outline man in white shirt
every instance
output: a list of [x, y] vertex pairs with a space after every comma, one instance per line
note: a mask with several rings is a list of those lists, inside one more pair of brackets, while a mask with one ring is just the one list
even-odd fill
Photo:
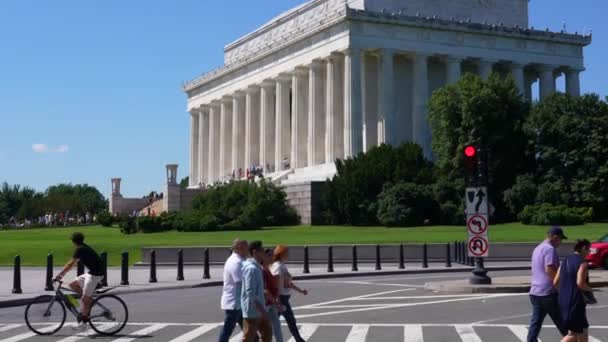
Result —
[[221, 301], [221, 308], [225, 313], [225, 317], [224, 324], [220, 332], [218, 342], [228, 342], [237, 322], [242, 330], [242, 323], [243, 319], [240, 302], [241, 298], [242, 274], [242, 263], [248, 255], [248, 244], [246, 240], [241, 240], [237, 238], [232, 245], [232, 253], [225, 263], [223, 274], [223, 287]]

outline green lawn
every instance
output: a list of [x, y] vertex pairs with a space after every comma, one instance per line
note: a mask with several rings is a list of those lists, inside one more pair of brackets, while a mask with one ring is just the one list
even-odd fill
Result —
[[[44, 265], [47, 253], [52, 252], [55, 258], [55, 264], [61, 264], [71, 255], [72, 247], [69, 238], [72, 231], [81, 231], [85, 234], [87, 242], [99, 251], [108, 251], [110, 265], [118, 265], [120, 261], [120, 252], [129, 250], [131, 263], [140, 260], [140, 247], [145, 246], [228, 246], [235, 237], [251, 240], [259, 239], [268, 244], [310, 245], [321, 244], [360, 244], [425, 242], [432, 243], [449, 242], [466, 239], [465, 227], [442, 226], [406, 228], [360, 227], [321, 226], [299, 226], [297, 227], [271, 228], [258, 231], [191, 233], [170, 232], [151, 234], [122, 235], [117, 228], [90, 227], [84, 228], [58, 228], [0, 231], [0, 265], [11, 265], [16, 254], [21, 255], [23, 265]], [[525, 226], [519, 224], [504, 224], [490, 227], [490, 239], [494, 242], [533, 242], [542, 240], [547, 227]], [[565, 227], [565, 231], [570, 239], [585, 238], [594, 240], [608, 232], [608, 223], [593, 223], [582, 226]]]

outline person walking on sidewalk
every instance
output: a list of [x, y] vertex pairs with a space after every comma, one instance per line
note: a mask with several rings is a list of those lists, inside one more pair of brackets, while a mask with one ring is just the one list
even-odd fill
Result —
[[268, 309], [267, 313], [269, 317], [268, 317], [272, 326], [272, 331], [276, 342], [284, 342], [279, 316], [279, 312], [283, 311], [283, 309], [279, 299], [279, 291], [277, 281], [270, 271], [270, 267], [272, 263], [273, 253], [273, 249], [265, 249], [265, 256], [263, 264], [263, 273], [265, 289], [266, 305]]
[[[587, 240], [578, 240], [574, 248], [574, 254], [565, 258], [562, 262], [555, 278], [554, 283], [555, 287], [559, 289], [559, 304], [564, 324], [569, 333], [561, 342], [587, 342], [589, 338], [588, 333], [589, 324], [586, 315], [586, 309], [587, 301], [593, 304], [592, 290], [589, 285], [588, 268], [585, 258], [590, 252], [591, 243]], [[587, 294], [588, 301], [584, 300]]]
[[559, 265], [559, 258], [556, 249], [566, 237], [563, 231], [560, 227], [551, 227], [547, 233], [547, 238], [534, 249], [532, 256], [532, 263], [531, 268], [532, 272], [531, 287], [529, 294], [532, 307], [532, 315], [527, 338], [528, 342], [537, 342], [545, 316], [549, 315], [562, 336], [566, 336], [568, 332], [564, 326], [558, 304], [558, 298], [553, 283], [556, 276]]
[[290, 304], [291, 290], [293, 289], [304, 295], [308, 295], [308, 290], [300, 288], [293, 283], [291, 274], [289, 272], [285, 264], [288, 259], [288, 246], [280, 245], [275, 248], [273, 258], [274, 262], [271, 269], [272, 274], [277, 280], [279, 291], [279, 299], [284, 308], [284, 309], [281, 313], [284, 317], [290, 331], [295, 341], [296, 342], [306, 342], [301, 336], [298, 329], [296, 319]]
[[82, 309], [78, 319], [78, 329], [82, 331], [86, 329], [92, 302], [92, 295], [103, 278], [102, 263], [101, 259], [94, 249], [93, 249], [83, 242], [85, 238], [83, 234], [79, 232], [74, 232], [70, 238], [75, 247], [75, 250], [71, 259], [64, 267], [62, 271], [53, 279], [59, 281], [80, 261], [90, 272], [78, 276], [73, 282], [69, 284], [70, 288], [74, 291], [81, 297], [82, 305]]
[[243, 329], [243, 321], [240, 303], [242, 282], [242, 264], [248, 254], [248, 242], [243, 240], [236, 238], [232, 245], [232, 253], [225, 263], [223, 273], [223, 286], [221, 300], [221, 308], [225, 313], [224, 324], [220, 332], [218, 342], [228, 342], [237, 324]]
[[264, 290], [264, 283], [261, 265], [265, 257], [263, 246], [261, 241], [253, 241], [249, 247], [250, 258], [243, 262], [242, 273], [243, 271], [241, 299], [241, 304], [243, 316], [243, 342], [256, 342], [259, 334], [262, 342], [272, 342], [272, 329], [266, 313]]

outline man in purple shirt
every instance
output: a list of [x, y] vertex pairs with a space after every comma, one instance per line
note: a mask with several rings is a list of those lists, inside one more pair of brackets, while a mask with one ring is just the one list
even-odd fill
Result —
[[559, 267], [559, 258], [556, 249], [560, 244], [562, 240], [567, 238], [560, 227], [552, 227], [547, 233], [547, 238], [533, 250], [531, 267], [532, 273], [530, 294], [530, 299], [533, 310], [527, 340], [529, 342], [537, 342], [544, 319], [548, 313], [562, 336], [566, 336], [568, 332], [563, 325], [556, 292], [553, 286], [553, 281]]

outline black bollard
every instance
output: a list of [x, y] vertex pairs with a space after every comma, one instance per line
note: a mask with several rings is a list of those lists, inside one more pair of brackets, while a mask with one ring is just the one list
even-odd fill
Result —
[[178, 251], [178, 256], [177, 275], [177, 281], [182, 281], [184, 280], [183, 267], [183, 251], [184, 250], [180, 249]]
[[457, 263], [458, 263], [458, 254], [459, 256], [458, 244], [455, 240], [453, 245], [454, 255], [454, 262]]
[[451, 252], [450, 247], [450, 243], [446, 243], [446, 262], [445, 266], [446, 268], [450, 268], [452, 267]]
[[13, 286], [12, 293], [15, 294], [20, 294], [22, 293], [21, 282], [21, 259], [19, 255], [16, 255], [14, 259], [14, 273]]
[[105, 251], [100, 253], [100, 256], [102, 264], [102, 269], [103, 277], [99, 285], [99, 287], [106, 287], [108, 286], [107, 273], [107, 267], [108, 261], [107, 263], [108, 258], [107, 251], [106, 253]]
[[358, 260], [357, 251], [357, 247], [358, 246], [354, 245], [352, 247], [352, 271], [358, 271]]
[[375, 270], [381, 270], [381, 258], [380, 249], [380, 245], [376, 245], [376, 261]]
[[426, 243], [424, 243], [423, 248], [423, 255], [422, 268], [428, 268], [428, 248]]
[[126, 252], [126, 251], [122, 253], [121, 258], [121, 280], [120, 285], [129, 285], [129, 281], [128, 266], [129, 259], [128, 252]]
[[210, 279], [210, 269], [209, 250], [207, 247], [204, 252], [204, 270], [203, 279]]
[[304, 274], [308, 274], [310, 273], [309, 266], [309, 253], [308, 246], [305, 246], [304, 249], [304, 261], [303, 272]]
[[85, 270], [84, 269], [84, 264], [79, 260], [77, 264], [77, 276], [79, 276], [83, 274], [84, 274]]
[[461, 264], [466, 265], [467, 261], [466, 260], [466, 254], [467, 256], [466, 250], [466, 246], [464, 241], [461, 241], [461, 249], [460, 247], [461, 253]]
[[404, 245], [402, 244], [400, 244], [399, 251], [399, 264], [398, 268], [401, 269], [405, 269], [404, 256]]
[[157, 283], [156, 268], [156, 254], [155, 250], [152, 250], [150, 254], [150, 270], [149, 283]]
[[52, 282], [53, 276], [53, 256], [50, 252], [47, 256], [46, 280], [45, 291], [54, 291], [53, 280]]
[[330, 246], [328, 248], [328, 259], [327, 272], [334, 272], [333, 263], [333, 248], [334, 247]]

